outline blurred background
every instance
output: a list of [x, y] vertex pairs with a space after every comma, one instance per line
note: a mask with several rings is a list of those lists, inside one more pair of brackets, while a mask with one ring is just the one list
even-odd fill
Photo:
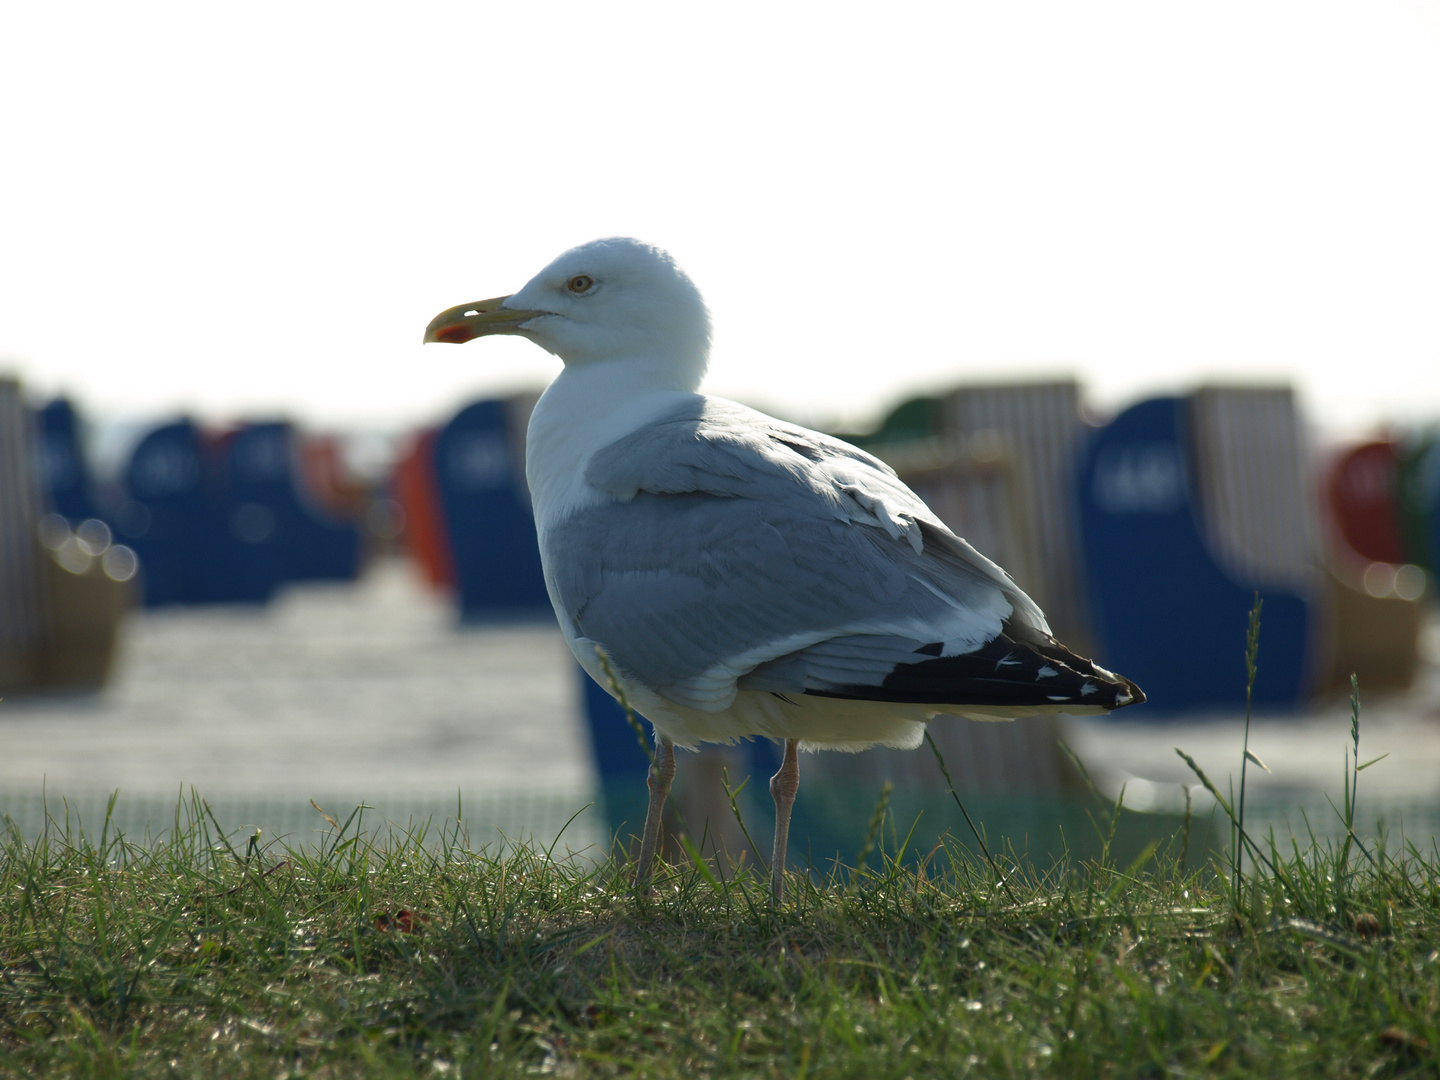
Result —
[[[708, 390], [853, 440], [890, 462], [954, 528], [1014, 573], [1069, 643], [1144, 685], [1151, 702], [1103, 721], [935, 726], [957, 784], [997, 829], [1037, 848], [1086, 785], [1056, 737], [1071, 745], [1102, 792], [1161, 819], [1201, 797], [1172, 747], [1184, 746], [1217, 778], [1238, 772], [1245, 700], [1244, 631], [1253, 596], [1265, 601], [1252, 747], [1272, 771], [1250, 775], [1262, 821], [1326, 829], [1350, 739], [1349, 675], [1357, 673], [1365, 702], [1360, 759], [1392, 754], [1363, 777], [1370, 813], [1429, 841], [1440, 827], [1440, 664], [1435, 575], [1440, 566], [1440, 190], [1440, 0], [1377, 3], [907, 5], [898, 8], [594, 5], [253, 5], [235, 12], [164, 3], [7, 11], [0, 39], [0, 375], [0, 810], [33, 833], [48, 810], [96, 818], [115, 789], [127, 829], [164, 828], [182, 788], [195, 784], [228, 826], [303, 837], [367, 799], [376, 821], [462, 815], [475, 837], [555, 833], [583, 806], [565, 841], [583, 848], [635, 817], [645, 760], [628, 725], [570, 661], [544, 599], [523, 477], [524, 422], [558, 362], [516, 338], [422, 352], [420, 331], [440, 308], [512, 291], [562, 249], [604, 234], [632, 234], [671, 249], [708, 296], [717, 329]], [[932, 759], [888, 752], [806, 759], [810, 854], [858, 846], [883, 782], [897, 814], [953, 824]], [[737, 845], [719, 783], [774, 770], [762, 745], [682, 761], [681, 825]]]

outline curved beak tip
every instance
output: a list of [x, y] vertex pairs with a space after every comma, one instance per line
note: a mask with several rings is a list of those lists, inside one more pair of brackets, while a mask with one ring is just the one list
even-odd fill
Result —
[[460, 344], [481, 336], [519, 333], [521, 325], [545, 312], [505, 308], [501, 304], [510, 297], [506, 296], [473, 303], [457, 305], [437, 315], [427, 326], [423, 340], [425, 344], [434, 342]]
[[423, 340], [424, 343], [446, 343], [461, 344], [473, 339], [477, 334], [467, 325], [463, 323], [451, 323], [437, 326], [433, 321], [426, 329]]

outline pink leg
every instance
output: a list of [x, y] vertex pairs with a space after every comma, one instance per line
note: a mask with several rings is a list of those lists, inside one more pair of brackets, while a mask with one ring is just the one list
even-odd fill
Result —
[[799, 777], [798, 762], [798, 739], [787, 739], [785, 746], [784, 757], [780, 768], [770, 781], [770, 791], [775, 802], [776, 820], [771, 869], [773, 897], [777, 903], [783, 899], [783, 876], [785, 868], [789, 826], [793, 804], [798, 790]]
[[657, 849], [664, 804], [669, 793], [676, 769], [673, 741], [657, 732], [655, 760], [649, 770], [647, 779], [650, 795], [636, 875], [636, 895], [648, 893], [655, 854]]

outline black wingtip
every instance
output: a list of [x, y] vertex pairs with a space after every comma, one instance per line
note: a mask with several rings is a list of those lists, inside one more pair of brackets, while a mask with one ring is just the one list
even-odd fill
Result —
[[1056, 643], [1056, 647], [1067, 655], [1067, 663], [1074, 667], [1085, 669], [1114, 686], [1123, 686], [1124, 690], [1117, 694], [1114, 708], [1146, 703], [1147, 697], [1141, 688], [1135, 682], [1124, 676], [1106, 669], [1086, 658], [1079, 657]]
[[1129, 696], [1129, 700], [1117, 703], [1117, 708], [1131, 705], [1142, 704], [1147, 700], [1146, 696], [1139, 686], [1131, 680], [1122, 676], [1117, 676], [1125, 684]]
[[972, 652], [945, 657], [941, 643], [930, 643], [914, 650], [914, 661], [893, 666], [880, 685], [845, 685], [805, 690], [806, 695], [940, 705], [1027, 708], [1039, 707], [1062, 711], [1068, 706], [1107, 711], [1146, 701], [1138, 685], [1077, 655], [1051, 638], [1024, 644], [1003, 633]]

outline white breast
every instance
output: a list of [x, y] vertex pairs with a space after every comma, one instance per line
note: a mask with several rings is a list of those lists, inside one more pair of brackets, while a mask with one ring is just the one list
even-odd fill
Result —
[[544, 393], [532, 413], [527, 434], [527, 475], [543, 550], [545, 528], [566, 519], [577, 510], [612, 498], [588, 485], [583, 475], [591, 457], [598, 451], [698, 395], [672, 390], [638, 390], [621, 377], [618, 364], [566, 368]]

